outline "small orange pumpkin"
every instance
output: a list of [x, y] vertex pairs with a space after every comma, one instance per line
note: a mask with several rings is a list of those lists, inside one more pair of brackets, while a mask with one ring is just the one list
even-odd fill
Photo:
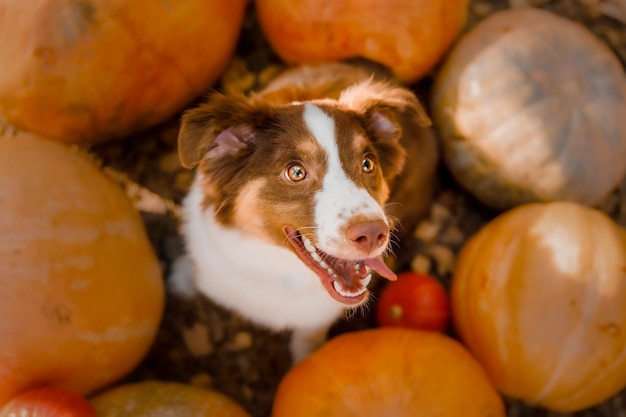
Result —
[[126, 384], [118, 386], [90, 398], [90, 402], [95, 409], [99, 417], [149, 417], [153, 416], [198, 417], [251, 417], [244, 409], [234, 401], [219, 392], [175, 382], [153, 380]]
[[130, 372], [146, 354], [157, 332], [163, 308], [164, 291], [160, 265], [148, 240], [140, 217], [122, 190], [82, 155], [60, 144], [31, 136], [22, 135], [18, 137], [0, 137], [0, 278], [0, 407], [20, 392], [36, 386], [49, 385], [85, 394], [112, 382]]
[[461, 416], [466, 417], [505, 417], [503, 402], [476, 361], [459, 343], [444, 335], [428, 331], [394, 327], [373, 329], [344, 334], [332, 339], [306, 359], [291, 369], [280, 383], [275, 399], [272, 417], [303, 417], [307, 416], [344, 417], [378, 417], [382, 416], [409, 417], [424, 415], [435, 417]]
[[556, 202], [547, 204], [538, 203], [523, 205], [496, 218], [471, 238], [461, 252], [452, 281], [451, 298], [454, 322], [462, 340], [484, 367], [498, 389], [508, 396], [521, 399], [530, 405], [539, 405], [559, 412], [573, 412], [602, 402], [626, 386], [626, 231], [599, 211], [572, 202]]
[[441, 136], [444, 159], [457, 181], [484, 203], [497, 209], [507, 209], [526, 202], [566, 200], [593, 206], [600, 204], [626, 176], [626, 77], [621, 62], [609, 48], [582, 25], [547, 11], [529, 8], [497, 12], [480, 22], [457, 42], [438, 73], [433, 89], [432, 104], [434, 124]]
[[0, 0], [0, 27], [2, 31], [3, 46], [0, 50], [0, 116], [15, 127], [61, 141], [76, 143], [120, 137], [163, 121], [181, 109], [216, 80], [232, 56], [242, 23], [246, 0], [188, 0], [184, 1], [120, 0], [47, 0], [34, 2], [26, 1]]
[[257, 0], [256, 5], [260, 24], [273, 48], [289, 64], [310, 64], [361, 57], [388, 66], [401, 81], [414, 82], [428, 73], [439, 61], [465, 24], [468, 12], [469, 0]]

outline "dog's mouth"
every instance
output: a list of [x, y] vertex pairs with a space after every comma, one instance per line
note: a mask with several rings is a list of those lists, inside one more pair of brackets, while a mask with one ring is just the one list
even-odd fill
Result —
[[317, 274], [328, 293], [336, 300], [347, 305], [355, 305], [361, 303], [368, 295], [367, 287], [372, 277], [371, 270], [375, 271], [379, 275], [392, 281], [397, 279], [396, 274], [385, 264], [381, 255], [370, 259], [354, 260], [347, 260], [334, 257], [317, 248], [311, 241], [292, 227], [285, 227], [285, 232], [289, 240], [304, 263]]

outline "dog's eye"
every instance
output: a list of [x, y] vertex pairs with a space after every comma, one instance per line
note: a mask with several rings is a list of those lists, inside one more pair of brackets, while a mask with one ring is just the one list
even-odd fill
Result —
[[297, 163], [295, 163], [288, 166], [285, 174], [288, 180], [295, 182], [298, 182], [306, 178], [306, 171], [304, 167]]
[[372, 156], [367, 155], [363, 157], [362, 164], [362, 168], [365, 173], [369, 173], [373, 171], [375, 167], [375, 162]]

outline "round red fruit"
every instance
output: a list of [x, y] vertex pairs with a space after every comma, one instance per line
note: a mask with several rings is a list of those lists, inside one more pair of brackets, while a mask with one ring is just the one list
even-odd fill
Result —
[[443, 332], [447, 329], [450, 313], [448, 297], [446, 290], [441, 283], [431, 276], [410, 272], [406, 272], [399, 275], [397, 280], [388, 284], [382, 291], [376, 308], [376, 321], [379, 326], [389, 326], [404, 327]]
[[96, 412], [85, 398], [73, 392], [64, 389], [53, 387], [42, 387], [28, 390], [9, 401], [5, 406], [0, 409], [0, 417], [11, 417], [15, 416], [26, 417], [97, 417]]

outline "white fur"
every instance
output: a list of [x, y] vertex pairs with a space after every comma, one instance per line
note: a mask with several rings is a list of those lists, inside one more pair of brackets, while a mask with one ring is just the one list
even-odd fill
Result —
[[[276, 330], [297, 329], [303, 336], [293, 339], [292, 352], [296, 361], [303, 358], [323, 340], [312, 340], [310, 345], [300, 340], [316, 333], [323, 334], [341, 314], [346, 307], [330, 297], [315, 273], [305, 266], [295, 254], [288, 250], [245, 235], [235, 229], [226, 229], [215, 221], [212, 206], [202, 212], [201, 205], [203, 197], [198, 176], [184, 202], [186, 219], [183, 225], [183, 233], [186, 237], [189, 256], [194, 260], [196, 272], [194, 282], [198, 290], [227, 307], [258, 323]], [[175, 271], [171, 278], [170, 289], [185, 288], [181, 295], [188, 295], [187, 286], [184, 281], [190, 279], [187, 267], [187, 274]]]
[[[349, 179], [342, 167], [336, 142], [334, 120], [325, 113], [318, 107], [312, 104], [305, 104], [303, 115], [305, 123], [314, 137], [327, 154], [328, 169], [323, 181], [322, 188], [315, 197], [315, 221], [317, 229], [318, 247], [323, 250], [345, 259], [357, 259], [362, 258], [362, 254], [354, 254], [352, 247], [345, 240], [345, 233], [340, 232], [345, 229], [343, 223], [354, 215], [359, 214], [372, 219], [379, 219], [385, 221], [386, 217], [382, 208], [371, 196], [367, 191], [356, 186], [354, 182]], [[382, 246], [372, 257], [379, 255], [386, 248]], [[358, 155], [359, 164], [362, 156]]]

